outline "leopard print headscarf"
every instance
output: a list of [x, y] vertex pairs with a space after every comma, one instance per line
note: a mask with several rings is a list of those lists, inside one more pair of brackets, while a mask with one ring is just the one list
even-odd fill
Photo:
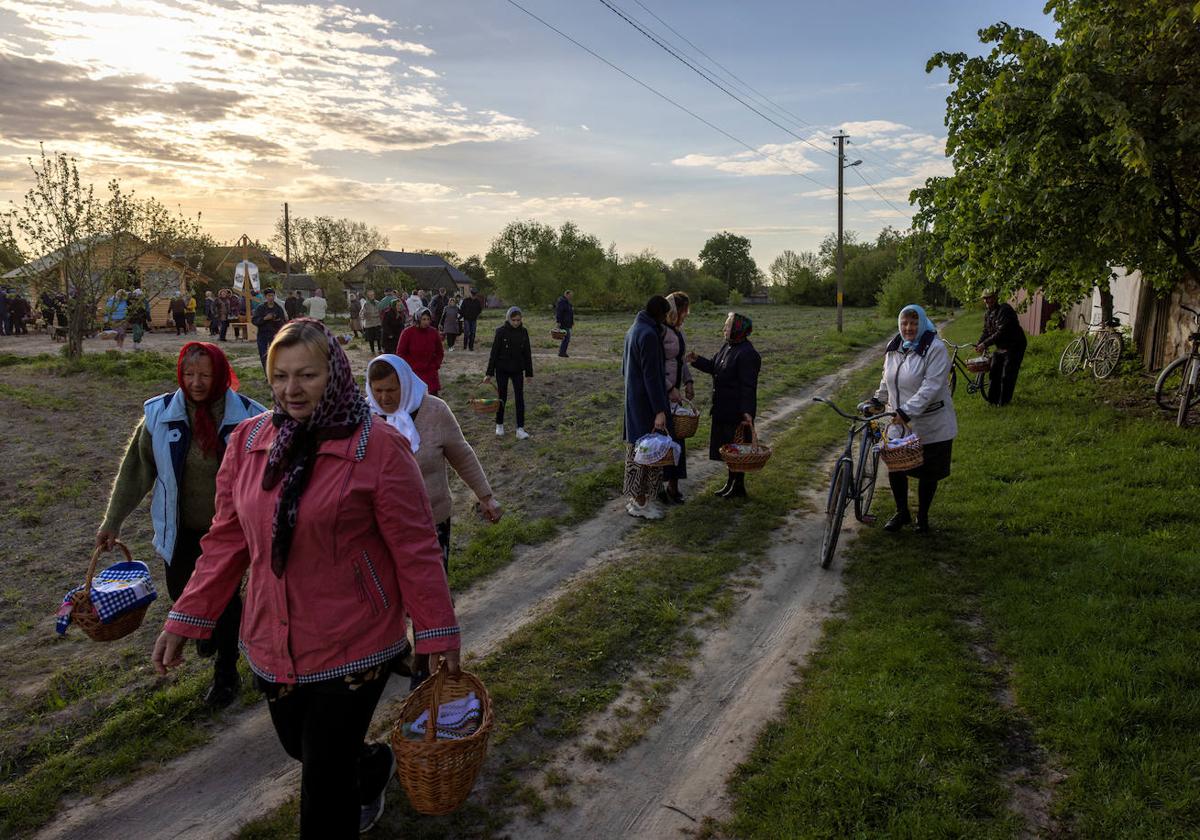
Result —
[[272, 420], [279, 433], [270, 449], [262, 480], [262, 489], [270, 490], [282, 480], [282, 489], [277, 503], [272, 530], [272, 546], [271, 569], [278, 579], [283, 576], [296, 524], [300, 500], [311, 474], [320, 441], [345, 438], [356, 432], [369, 415], [369, 409], [355, 382], [348, 359], [332, 333], [321, 322], [308, 318], [294, 320], [314, 325], [324, 331], [329, 347], [330, 376], [317, 408], [307, 421], [299, 422], [288, 415], [276, 398]]

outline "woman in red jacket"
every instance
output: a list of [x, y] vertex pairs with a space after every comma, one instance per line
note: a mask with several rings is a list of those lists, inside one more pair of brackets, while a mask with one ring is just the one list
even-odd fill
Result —
[[364, 739], [394, 660], [407, 653], [406, 610], [412, 614], [417, 652], [445, 656], [449, 671], [458, 672], [459, 635], [430, 508], [419, 468], [405, 439], [387, 424], [373, 419], [352, 377], [349, 362], [333, 335], [321, 323], [302, 317], [281, 328], [268, 351], [267, 370], [274, 396], [274, 411], [243, 421], [232, 434], [217, 480], [216, 514], [191, 580], [169, 614], [152, 656], [159, 674], [180, 664], [184, 638], [206, 638], [248, 569], [250, 573], [241, 625], [241, 647], [268, 701], [272, 721], [285, 752], [301, 762], [301, 838], [350, 838], [372, 826], [383, 812], [383, 793], [395, 764], [386, 744], [364, 745]]
[[427, 386], [431, 395], [436, 396], [440, 393], [439, 369], [445, 356], [440, 334], [432, 325], [433, 321], [431, 312], [427, 307], [417, 311], [413, 325], [404, 329], [397, 344], [395, 354], [406, 361], [416, 374]]

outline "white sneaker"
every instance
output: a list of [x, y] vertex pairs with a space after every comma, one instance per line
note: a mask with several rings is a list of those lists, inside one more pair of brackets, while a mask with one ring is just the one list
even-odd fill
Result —
[[453, 348], [452, 346], [447, 348], [447, 352], [453, 352], [454, 350], [454, 346]]
[[503, 436], [505, 431], [503, 424], [497, 424], [495, 430], [496, 436]]
[[626, 508], [627, 512], [632, 516], [638, 517], [650, 520], [657, 520], [663, 518], [663, 512], [655, 503], [649, 500], [645, 504], [639, 505], [636, 501], [632, 500], [627, 503]]
[[531, 437], [529, 433], [525, 431], [522, 427], [518, 427], [516, 431], [515, 435], [518, 440], [523, 440], [527, 439]]

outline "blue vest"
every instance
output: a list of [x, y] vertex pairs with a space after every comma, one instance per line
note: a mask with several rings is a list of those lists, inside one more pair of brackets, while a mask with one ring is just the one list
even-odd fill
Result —
[[[166, 563], [170, 564], [175, 544], [179, 519], [179, 489], [191, 436], [184, 392], [180, 390], [155, 397], [144, 403], [145, 427], [151, 436], [157, 475], [151, 501], [151, 515], [154, 531], [154, 548]], [[226, 393], [224, 412], [218, 431], [221, 441], [226, 443], [230, 433], [243, 420], [261, 414], [267, 410], [257, 402], [230, 389]]]

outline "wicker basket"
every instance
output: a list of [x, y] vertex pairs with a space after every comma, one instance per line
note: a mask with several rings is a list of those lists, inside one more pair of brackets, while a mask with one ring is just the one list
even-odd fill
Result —
[[[752, 423], [744, 421], [736, 429], [733, 443], [723, 445], [720, 449], [720, 455], [730, 472], [750, 472], [762, 469], [772, 455], [771, 448], [759, 443], [756, 430]], [[742, 450], [748, 445], [748, 449]]]
[[494, 414], [499, 410], [501, 403], [496, 386], [492, 384], [493, 389], [496, 394], [496, 397], [477, 397], [469, 400], [470, 407], [476, 414]]
[[[923, 448], [919, 438], [916, 442], [895, 448], [888, 448], [890, 425], [884, 432], [880, 449], [880, 456], [890, 471], [906, 471], [918, 468], [923, 464]], [[911, 432], [911, 428], [906, 424], [901, 427], [905, 430], [905, 436]]]
[[560, 341], [566, 338], [568, 334], [567, 330], [559, 328], [554, 328], [550, 331], [550, 335], [553, 340]]
[[971, 373], [982, 373], [990, 371], [991, 365], [991, 358], [988, 356], [981, 356], [965, 361], [965, 367]]
[[[72, 596], [71, 619], [72, 623], [78, 626], [94, 641], [113, 641], [124, 637], [134, 632], [141, 625], [149, 605], [125, 613], [109, 623], [102, 623], [92, 603], [90, 593], [98, 559], [103, 550], [99, 545], [93, 553], [89, 565], [84, 587]], [[115, 541], [115, 545], [123, 551], [128, 561], [132, 561], [132, 557], [127, 547], [121, 541]]]
[[[689, 438], [695, 435], [699, 426], [700, 417], [698, 413], [688, 415], [672, 414], [672, 418], [674, 430], [674, 437], [681, 440]], [[691, 403], [685, 400], [680, 404], [692, 408]]]
[[[400, 716], [392, 731], [391, 742], [397, 761], [397, 774], [414, 810], [427, 815], [445, 815], [457, 809], [469, 795], [486, 756], [493, 719], [491, 699], [483, 683], [476, 676], [464, 671], [456, 676], [449, 675], [443, 665], [431, 679], [427, 679], [407, 697], [400, 709]], [[459, 740], [435, 740], [438, 707], [442, 701], [465, 698], [472, 690], [480, 701], [481, 709], [480, 725], [476, 731]], [[412, 723], [426, 710], [429, 714], [425, 740], [415, 741], [404, 738], [402, 725]]]

